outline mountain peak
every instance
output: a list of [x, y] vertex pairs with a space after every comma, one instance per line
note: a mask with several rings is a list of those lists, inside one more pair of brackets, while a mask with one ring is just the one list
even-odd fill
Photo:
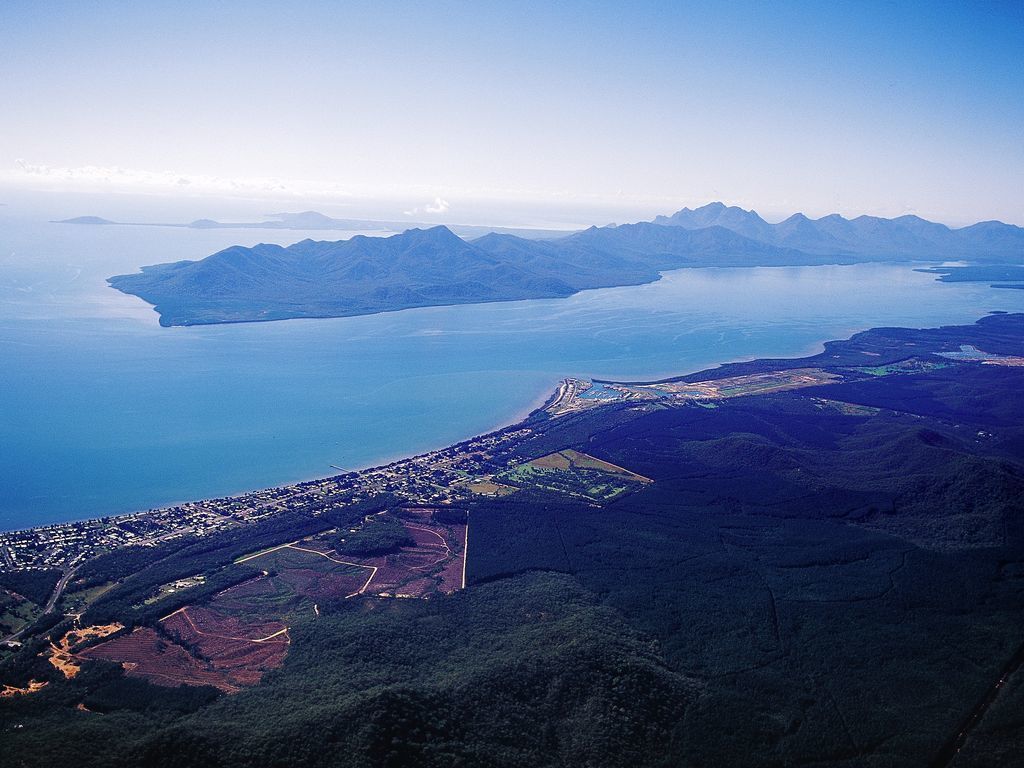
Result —
[[406, 230], [402, 234], [420, 239], [427, 240], [449, 241], [453, 239], [461, 241], [461, 239], [456, 235], [445, 225], [438, 225], [425, 228], [413, 228]]
[[715, 226], [720, 226], [752, 239], [763, 239], [766, 235], [766, 228], [770, 226], [755, 211], [748, 211], [736, 206], [727, 206], [718, 200], [695, 209], [684, 208], [669, 216], [659, 216], [654, 220], [653, 224], [682, 227], [688, 229], [702, 229]]

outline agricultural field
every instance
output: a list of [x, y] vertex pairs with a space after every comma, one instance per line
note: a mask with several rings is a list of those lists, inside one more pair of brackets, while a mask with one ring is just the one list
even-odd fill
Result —
[[[193, 605], [185, 605], [160, 618], [155, 627], [144, 627], [77, 652], [92, 628], [69, 633], [61, 643], [50, 647], [50, 661], [69, 677], [74, 677], [84, 659], [102, 659], [122, 664], [127, 674], [161, 686], [211, 685], [228, 694], [258, 684], [266, 672], [281, 666], [292, 642], [288, 628], [298, 621], [318, 620], [321, 606], [364, 594], [382, 597], [422, 597], [454, 591], [462, 586], [465, 525], [444, 525], [433, 521], [432, 510], [403, 510], [400, 521], [407, 543], [386, 554], [370, 556], [338, 555], [329, 536], [311, 537], [240, 557], [225, 569], [256, 568], [255, 576], [226, 588]], [[150, 604], [182, 590], [203, 585], [206, 580], [196, 576], [164, 584], [146, 604]], [[120, 624], [103, 629], [108, 635], [122, 628]]]
[[278, 621], [247, 622], [211, 607], [190, 607], [180, 609], [161, 621], [162, 630], [199, 658], [207, 660], [210, 668], [222, 674], [227, 685], [238, 688], [257, 684], [265, 671], [279, 667], [283, 661], [290, 643], [287, 626]]
[[240, 686], [232, 683], [224, 672], [197, 658], [182, 646], [168, 640], [149, 627], [141, 627], [132, 632], [83, 651], [80, 656], [84, 658], [99, 659], [120, 663], [128, 675], [140, 677], [150, 682], [172, 687], [180, 685], [210, 685], [230, 694], [241, 690]]
[[923, 373], [950, 367], [952, 363], [914, 357], [903, 360], [876, 366], [861, 366], [850, 370], [876, 377], [883, 376]]
[[593, 502], [604, 503], [620, 497], [652, 481], [648, 478], [621, 467], [572, 449], [567, 449], [539, 457], [502, 473], [499, 477], [506, 484], [543, 491], [552, 491]]

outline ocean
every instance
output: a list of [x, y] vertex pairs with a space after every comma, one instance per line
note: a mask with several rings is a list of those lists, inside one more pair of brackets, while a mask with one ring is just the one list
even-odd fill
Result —
[[107, 287], [104, 279], [151, 263], [201, 258], [228, 245], [338, 238], [344, 233], [232, 229], [202, 230], [169, 227], [64, 225], [0, 216], [0, 529], [6, 530], [143, 509], [327, 475], [429, 450], [516, 421], [542, 402], [564, 376], [643, 380], [685, 373], [732, 360], [815, 353], [824, 341], [879, 325], [918, 326], [971, 322], [993, 310], [1024, 311], [1024, 291], [993, 289], [984, 284], [944, 284], [905, 265], [882, 264], [793, 268], [678, 270], [649, 285], [586, 291], [570, 298], [418, 309], [362, 317], [163, 329], [148, 304]]

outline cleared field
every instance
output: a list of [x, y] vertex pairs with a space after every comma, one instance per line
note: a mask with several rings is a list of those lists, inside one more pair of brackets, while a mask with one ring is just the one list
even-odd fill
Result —
[[567, 470], [572, 466], [572, 461], [566, 456], [564, 452], [557, 452], [535, 459], [529, 463], [536, 467], [544, 469]]
[[638, 474], [619, 466], [578, 451], [572, 449], [568, 449], [558, 453], [569, 462], [570, 466], [588, 469], [592, 469], [610, 474], [624, 477], [628, 479], [643, 483], [650, 483], [651, 479]]
[[464, 553], [465, 525], [442, 526], [426, 523], [402, 522], [415, 542], [415, 546], [402, 548], [398, 553], [365, 560], [378, 566], [378, 570], [367, 592], [382, 596], [423, 597], [433, 593], [450, 593], [461, 587], [461, 576]]
[[266, 671], [280, 666], [287, 652], [290, 641], [285, 624], [275, 621], [267, 621], [257, 624], [244, 622], [234, 617], [209, 608], [193, 607], [181, 609], [162, 621], [163, 628], [169, 635], [204, 659], [212, 669], [222, 672], [226, 681], [235, 687], [255, 685]]
[[296, 542], [244, 559], [252, 565], [272, 570], [275, 574], [270, 580], [283, 582], [275, 587], [278, 594], [284, 589], [289, 590], [299, 602], [303, 598], [322, 601], [352, 596], [361, 593], [372, 578], [376, 569], [374, 565], [358, 559], [342, 558], [334, 552], [314, 542]]
[[[325, 537], [278, 550], [271, 554], [290, 558], [291, 570], [279, 569], [278, 578], [296, 578], [297, 555], [312, 557], [315, 566], [318, 557], [324, 561], [361, 568], [364, 581], [357, 589], [343, 596], [354, 597], [357, 593], [384, 597], [422, 597], [439, 593], [449, 593], [461, 588], [466, 525], [462, 524], [441, 524], [433, 520], [433, 509], [405, 509], [400, 514], [401, 524], [413, 543], [388, 554], [372, 556], [339, 555], [331, 548], [331, 539]], [[309, 569], [311, 563], [308, 559], [303, 566]]]
[[185, 648], [160, 636], [153, 629], [145, 627], [88, 649], [80, 655], [85, 658], [103, 659], [121, 664], [127, 674], [144, 678], [153, 683], [166, 686], [189, 685], [210, 685], [228, 693], [235, 693], [241, 689], [240, 685], [230, 681], [228, 675], [191, 655]]
[[[144, 627], [92, 647], [76, 655], [71, 648], [84, 638], [69, 632], [65, 648], [53, 647], [51, 662], [68, 665], [65, 674], [76, 674], [82, 659], [102, 659], [120, 663], [128, 673], [162, 685], [212, 685], [230, 694], [258, 683], [267, 671], [281, 666], [291, 643], [287, 626], [299, 617], [319, 616], [319, 605], [363, 594], [393, 597], [422, 597], [440, 592], [451, 592], [461, 587], [466, 525], [440, 525], [433, 522], [431, 510], [409, 512], [402, 523], [414, 544], [389, 555], [357, 558], [339, 556], [324, 540], [301, 540], [254, 553], [236, 561], [262, 570], [262, 574], [221, 591], [199, 605], [188, 605], [160, 618], [160, 632]], [[182, 580], [166, 586], [168, 591], [194, 587], [193, 580]]]
[[87, 658], [81, 648], [88, 642], [106, 637], [124, 628], [122, 624], [114, 622], [106, 625], [97, 625], [71, 630], [55, 643], [51, 642], [49, 648], [43, 653], [51, 664], [63, 674], [68, 679], [74, 678], [80, 670], [81, 664], [81, 658]]
[[504, 496], [515, 492], [515, 488], [488, 480], [484, 480], [467, 484], [466, 487], [469, 491], [480, 495], [495, 496]]
[[279, 577], [261, 576], [225, 590], [215, 596], [209, 605], [222, 613], [235, 616], [244, 621], [248, 620], [255, 622], [271, 619], [286, 621], [296, 614], [307, 610], [307, 602], [286, 580]]

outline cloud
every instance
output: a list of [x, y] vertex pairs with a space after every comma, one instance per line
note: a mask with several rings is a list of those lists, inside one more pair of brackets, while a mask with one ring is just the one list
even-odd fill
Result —
[[447, 200], [443, 199], [439, 196], [435, 196], [433, 202], [420, 207], [418, 206], [404, 212], [405, 215], [412, 216], [422, 213], [433, 214], [440, 214], [445, 213], [449, 210], [450, 206]]
[[19, 158], [9, 170], [0, 170], [0, 181], [22, 186], [51, 189], [124, 192], [179, 192], [186, 188], [190, 194], [257, 197], [315, 197], [319, 199], [347, 198], [354, 196], [351, 190], [336, 183], [287, 180], [269, 177], [230, 178], [203, 174], [185, 174], [174, 171], [155, 171], [123, 168], [118, 166], [89, 166], [66, 167], [32, 163]]
[[448, 211], [449, 207], [449, 203], [440, 197], [435, 197], [433, 204], [429, 204], [423, 209], [428, 213], [444, 213]]

